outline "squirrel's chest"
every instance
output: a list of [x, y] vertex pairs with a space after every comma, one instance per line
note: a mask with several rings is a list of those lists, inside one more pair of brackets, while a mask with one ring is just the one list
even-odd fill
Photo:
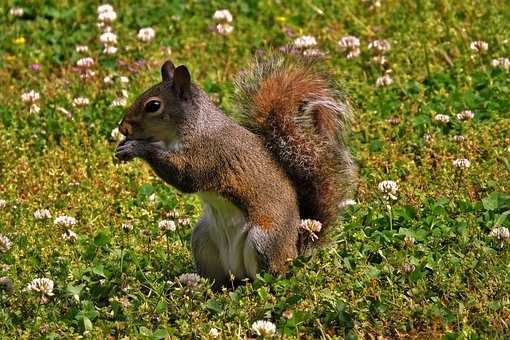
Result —
[[244, 278], [252, 271], [251, 264], [246, 261], [247, 251], [251, 253], [251, 249], [247, 249], [247, 240], [249, 228], [248, 220], [246, 214], [233, 204], [214, 193], [199, 193], [203, 208], [202, 219], [206, 221], [209, 237], [218, 250], [219, 260], [227, 273], [230, 272], [237, 277]]

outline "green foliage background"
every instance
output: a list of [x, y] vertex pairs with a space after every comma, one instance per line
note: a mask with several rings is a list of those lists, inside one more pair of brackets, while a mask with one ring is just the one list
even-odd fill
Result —
[[[113, 56], [103, 56], [96, 21], [98, 3], [70, 1], [3, 2], [0, 13], [0, 198], [8, 202], [0, 212], [0, 232], [13, 242], [12, 250], [0, 254], [0, 276], [10, 277], [15, 287], [11, 294], [0, 290], [0, 337], [47, 338], [126, 336], [138, 338], [205, 337], [213, 326], [226, 338], [254, 336], [249, 328], [254, 320], [265, 319], [276, 323], [279, 337], [325, 338], [382, 335], [389, 337], [503, 338], [510, 335], [509, 243], [488, 236], [493, 227], [510, 227], [510, 153], [510, 73], [491, 66], [491, 59], [510, 56], [510, 5], [508, 1], [383, 1], [378, 9], [370, 10], [371, 3], [362, 1], [116, 1], [112, 3], [118, 16], [112, 27], [119, 39], [119, 52]], [[179, 232], [163, 237], [156, 224], [174, 209], [196, 221], [200, 211], [198, 199], [166, 187], [141, 160], [121, 165], [112, 161], [115, 142], [110, 135], [124, 111], [109, 104], [126, 88], [131, 100], [159, 79], [159, 67], [166, 58], [188, 65], [194, 78], [228, 114], [235, 111], [231, 81], [258, 51], [292, 43], [294, 35], [314, 35], [334, 76], [343, 81], [357, 109], [349, 144], [359, 164], [360, 180], [356, 206], [349, 208], [332, 234], [332, 243], [312, 257], [300, 257], [293, 263], [291, 275], [278, 278], [265, 273], [255, 282], [214, 294], [205, 282], [190, 290], [175, 279], [184, 272], [193, 272], [189, 241], [192, 226], [179, 226]], [[394, 83], [387, 87], [375, 87], [375, 81], [386, 70], [370, 61], [369, 40], [387, 38], [393, 46], [387, 55]], [[36, 220], [32, 213], [39, 208], [49, 208], [53, 216], [70, 215], [77, 219], [75, 244], [60, 239], [64, 229], [53, 224], [53, 220]], [[223, 38], [209, 31], [215, 9], [229, 8], [234, 17], [234, 33]], [[22, 290], [35, 277], [48, 277], [55, 281], [55, 295], [44, 305], [33, 293]], [[397, 181], [400, 189], [392, 210], [392, 230], [387, 209], [377, 190], [377, 183], [388, 178]], [[360, 37], [363, 55], [348, 61], [335, 45], [346, 34]], [[72, 69], [79, 58], [86, 55], [96, 58], [95, 78], [84, 82]], [[41, 112], [32, 115], [19, 96], [31, 88], [41, 93]], [[155, 27], [156, 40], [148, 44], [135, 39], [139, 27]], [[110, 73], [131, 78], [129, 84], [106, 86], [101, 79]], [[489, 43], [488, 51], [479, 55], [470, 50], [469, 44], [478, 39]], [[451, 165], [454, 158], [470, 158], [472, 167], [460, 172]], [[77, 95], [91, 98], [90, 106], [75, 109], [70, 103]], [[467, 108], [475, 113], [473, 121], [459, 122], [454, 115]], [[134, 74], [118, 61], [131, 65], [142, 58], [149, 63]], [[449, 124], [439, 124], [432, 119], [437, 112], [453, 116]], [[19, 19], [7, 14], [12, 6], [21, 6], [26, 13]], [[89, 45], [90, 53], [80, 54], [74, 50], [75, 44]], [[134, 224], [134, 231], [125, 234], [120, 226], [127, 222]], [[32, 71], [27, 65], [39, 62], [41, 71]], [[415, 266], [411, 274], [402, 269], [405, 263]], [[453, 139], [458, 133], [466, 138], [461, 144]], [[283, 318], [283, 311], [293, 311], [292, 319]], [[428, 144], [422, 136], [427, 133], [434, 137]], [[403, 242], [406, 236], [415, 238], [414, 244]], [[59, 107], [71, 112], [71, 119]]]

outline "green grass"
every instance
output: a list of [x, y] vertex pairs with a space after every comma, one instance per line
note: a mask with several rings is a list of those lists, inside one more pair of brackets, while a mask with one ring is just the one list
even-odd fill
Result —
[[[510, 336], [510, 243], [489, 237], [490, 231], [497, 226], [510, 228], [510, 73], [491, 66], [491, 59], [510, 56], [510, 4], [503, 0], [487, 2], [445, 1], [382, 1], [380, 9], [371, 12], [369, 3], [358, 1], [293, 1], [179, 2], [113, 2], [118, 17], [112, 26], [119, 39], [119, 52], [113, 56], [103, 56], [96, 21], [96, 7], [83, 2], [40, 1], [22, 6], [26, 14], [19, 19], [7, 14], [14, 3], [0, 8], [0, 196], [7, 204], [0, 212], [0, 233], [12, 240], [12, 249], [0, 254], [0, 275], [13, 281], [14, 291], [0, 290], [0, 338], [66, 338], [86, 335], [97, 338], [128, 336], [134, 338], [205, 337], [213, 326], [226, 338], [255, 336], [249, 326], [260, 318], [276, 323], [279, 337], [327, 338], [378, 335], [389, 337], [503, 338]], [[159, 79], [159, 67], [168, 56], [167, 46], [174, 62], [188, 65], [194, 78], [228, 114], [235, 111], [231, 81], [257, 51], [293, 42], [288, 32], [314, 35], [334, 75], [343, 81], [357, 109], [349, 144], [359, 164], [360, 181], [356, 199], [360, 204], [349, 208], [333, 232], [331, 244], [313, 256], [295, 259], [289, 276], [262, 275], [258, 281], [215, 293], [205, 281], [192, 288], [183, 287], [176, 279], [180, 274], [193, 271], [190, 247], [191, 226], [181, 226], [165, 240], [156, 223], [175, 210], [195, 222], [201, 210], [197, 199], [165, 186], [141, 160], [117, 165], [112, 158], [115, 143], [109, 135], [123, 114], [123, 108], [109, 106], [125, 87], [131, 100]], [[385, 70], [370, 61], [369, 40], [387, 38], [393, 46], [387, 55], [394, 82], [386, 87], [375, 87], [375, 81]], [[215, 9], [228, 8], [234, 16], [234, 33], [224, 38], [209, 31]], [[35, 293], [23, 290], [31, 280], [44, 276], [55, 281], [54, 295], [44, 304]], [[343, 35], [355, 35], [361, 39], [362, 55], [348, 61], [335, 45]], [[392, 203], [391, 216], [377, 189], [378, 183], [389, 178], [399, 184], [398, 199]], [[96, 77], [85, 82], [72, 69], [81, 55], [94, 57]], [[71, 215], [78, 221], [71, 229], [79, 236], [73, 244], [60, 238], [65, 229], [54, 224], [54, 216]], [[19, 97], [31, 88], [41, 93], [39, 114], [31, 113]], [[139, 27], [155, 27], [156, 40], [143, 44], [135, 38]], [[130, 83], [104, 86], [102, 78], [110, 74], [129, 76]], [[489, 50], [475, 55], [468, 46], [475, 40], [487, 41]], [[451, 165], [455, 158], [469, 158], [472, 166], [460, 172]], [[86, 95], [92, 102], [85, 108], [73, 108], [72, 98]], [[466, 109], [475, 112], [474, 120], [459, 122], [454, 114]], [[149, 63], [132, 74], [120, 61], [131, 65], [141, 58]], [[35, 220], [33, 212], [48, 207], [53, 219]], [[446, 113], [453, 119], [446, 125], [433, 120], [435, 113]], [[73, 49], [78, 43], [89, 46], [89, 53], [79, 54]], [[131, 233], [122, 232], [122, 223], [134, 224]], [[42, 65], [38, 72], [28, 68], [33, 62]], [[466, 138], [461, 144], [453, 139], [458, 133]], [[292, 311], [292, 319], [283, 318], [283, 311]], [[427, 144], [422, 136], [432, 134], [433, 140]], [[72, 113], [71, 119], [59, 107]]]

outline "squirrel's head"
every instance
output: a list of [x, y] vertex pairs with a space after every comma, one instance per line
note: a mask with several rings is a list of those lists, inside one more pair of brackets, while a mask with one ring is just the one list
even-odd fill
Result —
[[176, 68], [171, 61], [166, 61], [161, 68], [162, 81], [142, 94], [127, 111], [119, 126], [119, 131], [129, 139], [142, 139], [154, 141], [163, 141], [168, 145], [174, 142], [178, 138], [177, 133], [177, 127], [186, 121], [186, 114], [190, 111], [192, 103], [192, 93], [193, 91], [190, 74], [187, 68], [183, 65]]

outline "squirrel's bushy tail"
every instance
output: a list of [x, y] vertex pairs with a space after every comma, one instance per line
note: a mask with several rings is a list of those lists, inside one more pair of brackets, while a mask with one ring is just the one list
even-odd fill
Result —
[[266, 142], [268, 148], [293, 181], [298, 192], [301, 218], [319, 220], [325, 227], [337, 218], [340, 202], [353, 190], [356, 176], [356, 169], [350, 153], [345, 145], [343, 133], [351, 118], [351, 110], [348, 100], [339, 86], [322, 71], [317, 63], [311, 59], [285, 54], [272, 54], [267, 61], [258, 60], [248, 69], [241, 74], [236, 81], [237, 92], [242, 111], [243, 124], [253, 132], [262, 136]]

